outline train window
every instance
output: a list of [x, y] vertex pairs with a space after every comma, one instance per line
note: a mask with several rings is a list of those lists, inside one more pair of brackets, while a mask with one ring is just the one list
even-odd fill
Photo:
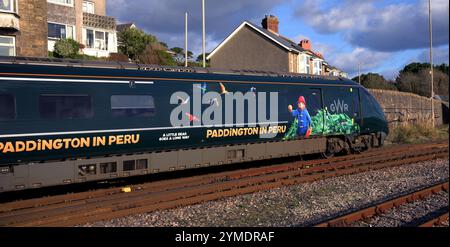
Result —
[[15, 103], [15, 99], [13, 95], [9, 94], [0, 94], [0, 120], [10, 120], [15, 119], [16, 114]]
[[113, 116], [118, 117], [149, 117], [154, 116], [155, 112], [155, 107], [154, 100], [153, 96], [147, 95], [112, 95], [111, 98], [111, 108]]
[[92, 96], [82, 95], [41, 95], [39, 99], [39, 106], [40, 116], [45, 119], [87, 119], [93, 117], [92, 100]]
[[143, 169], [147, 169], [148, 167], [147, 159], [139, 159], [141, 160], [137, 160], [136, 165], [136, 169], [138, 170]]
[[123, 171], [130, 171], [135, 170], [135, 160], [130, 160], [126, 161], [123, 161]]
[[117, 163], [115, 162], [110, 162], [106, 163], [101, 163], [100, 166], [100, 170], [102, 174], [109, 173], [113, 173], [117, 172]]

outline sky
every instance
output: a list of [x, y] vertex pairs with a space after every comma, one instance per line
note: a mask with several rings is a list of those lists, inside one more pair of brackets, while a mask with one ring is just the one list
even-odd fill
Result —
[[[323, 54], [326, 61], [348, 73], [352, 77], [358, 75], [358, 63], [362, 73], [372, 72], [382, 74], [387, 79], [394, 79], [404, 66], [412, 62], [429, 62], [428, 0], [232, 0], [228, 1], [218, 0], [206, 0], [206, 48], [208, 53], [216, 47], [245, 20], [260, 25], [264, 16], [270, 14], [278, 17], [280, 34], [296, 42], [306, 38], [311, 40], [313, 50]], [[147, 33], [154, 35], [161, 41], [166, 43], [171, 47], [184, 47], [184, 13], [189, 12], [188, 24], [189, 28], [188, 37], [189, 48], [196, 56], [201, 53], [202, 45], [201, 0], [107, 0], [107, 14], [116, 18], [119, 24], [132, 22]], [[449, 63], [449, 0], [432, 0], [433, 40], [433, 59], [435, 64]]]

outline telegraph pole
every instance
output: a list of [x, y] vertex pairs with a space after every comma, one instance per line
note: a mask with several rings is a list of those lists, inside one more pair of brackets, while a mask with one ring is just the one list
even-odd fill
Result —
[[185, 12], [185, 67], [188, 67], [188, 14], [189, 13]]
[[205, 23], [205, 0], [202, 0], [202, 28], [203, 36], [202, 40], [203, 48], [203, 66], [205, 69], [206, 65], [206, 45], [205, 38], [206, 40]]
[[429, 5], [429, 28], [430, 48], [430, 61], [431, 85], [431, 103], [432, 119], [432, 123], [433, 129], [435, 126], [435, 119], [434, 104], [433, 100], [434, 96], [434, 77], [433, 58], [432, 51], [433, 53], [432, 29], [432, 15], [431, 4], [431, 0], [428, 1]]
[[361, 86], [361, 73], [360, 68], [360, 64], [358, 61], [358, 77], [359, 83]]

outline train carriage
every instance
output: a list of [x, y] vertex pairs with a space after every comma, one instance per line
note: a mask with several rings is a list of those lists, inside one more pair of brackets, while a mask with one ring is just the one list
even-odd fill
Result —
[[152, 66], [135, 64], [28, 58], [5, 58], [0, 58], [0, 191], [9, 191], [170, 171], [316, 153], [321, 153], [327, 157], [343, 150], [359, 152], [367, 148], [381, 146], [388, 133], [387, 124], [380, 106], [365, 88], [345, 78], [249, 71], [220, 71], [209, 69]]

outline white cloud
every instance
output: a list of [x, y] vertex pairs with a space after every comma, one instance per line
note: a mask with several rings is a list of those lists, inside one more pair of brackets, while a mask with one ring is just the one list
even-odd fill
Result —
[[[409, 49], [423, 48], [427, 46], [428, 42], [428, 0], [418, 0], [412, 3], [403, 3], [391, 4], [384, 7], [376, 7], [375, 1], [358, 1], [346, 0], [337, 5], [326, 8], [320, 8], [324, 1], [305, 0], [303, 5], [296, 11], [297, 15], [301, 17], [314, 28], [318, 32], [327, 34], [334, 33], [342, 33], [349, 42], [354, 45], [380, 51], [395, 51]], [[449, 26], [449, 4], [448, 0], [432, 0], [433, 18], [433, 27], [434, 41], [436, 45], [448, 44]], [[307, 9], [310, 11], [303, 11]]]
[[358, 72], [358, 66], [360, 63], [361, 69], [361, 73], [365, 73], [370, 71], [378, 67], [388, 59], [393, 54], [386, 52], [378, 52], [369, 50], [365, 48], [357, 47], [353, 51], [346, 53], [336, 53], [331, 56], [327, 59], [330, 64], [350, 74], [350, 75]]
[[[189, 42], [193, 48], [190, 48], [194, 53], [201, 48], [202, 25], [201, 6], [201, 0], [135, 0], [131, 1], [119, 0], [108, 0], [108, 14], [117, 18], [119, 23], [134, 22], [137, 26], [145, 31], [158, 37], [159, 40], [168, 43], [171, 47], [175, 46], [184, 47], [184, 15], [186, 11], [189, 13]], [[246, 19], [252, 19], [261, 20], [265, 14], [269, 14], [272, 8], [290, 0], [245, 0], [229, 2], [218, 0], [206, 0], [206, 21], [207, 43], [208, 51], [211, 51], [217, 44], [223, 40], [230, 30], [236, 27]]]

